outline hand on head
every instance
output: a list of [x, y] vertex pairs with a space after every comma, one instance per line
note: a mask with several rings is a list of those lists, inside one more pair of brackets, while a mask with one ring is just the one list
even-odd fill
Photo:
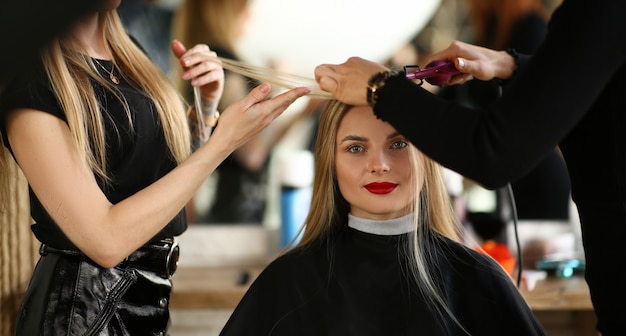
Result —
[[[482, 80], [490, 80], [494, 78], [507, 79], [511, 77], [516, 67], [514, 59], [507, 53], [503, 51], [497, 51], [457, 41], [453, 41], [445, 50], [433, 54], [428, 57], [425, 64], [435, 60], [448, 61], [453, 61], [457, 69], [464, 74], [453, 76], [447, 84], [450, 85], [461, 84], [474, 78]], [[357, 57], [351, 57], [343, 64], [321, 64], [315, 68], [315, 78], [321, 89], [330, 93], [341, 102], [353, 105], [366, 105], [367, 84], [372, 75], [378, 72], [389, 70], [380, 64]]]
[[366, 95], [368, 82], [371, 76], [377, 73], [388, 69], [382, 65], [357, 57], [351, 57], [345, 63], [336, 65], [328, 64], [324, 64], [320, 65], [315, 68], [315, 78], [321, 89], [330, 93], [338, 100], [344, 103], [352, 105], [367, 105]]

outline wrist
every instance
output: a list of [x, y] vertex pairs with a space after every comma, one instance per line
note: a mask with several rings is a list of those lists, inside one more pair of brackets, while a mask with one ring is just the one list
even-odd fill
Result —
[[509, 55], [510, 55], [513, 60], [513, 68], [512, 66], [513, 72], [512, 70], [511, 77], [513, 77], [514, 76], [516, 72], [519, 67], [519, 55], [515, 49], [513, 48], [509, 48], [504, 51]]
[[215, 108], [211, 110], [213, 112], [209, 112], [203, 108], [199, 113], [196, 107], [191, 107], [187, 114], [192, 124], [196, 125], [201, 128], [211, 127], [215, 126], [220, 115], [220, 112]]
[[201, 112], [203, 116], [211, 116], [217, 109], [218, 103], [215, 101], [203, 98], [201, 98], [200, 101], [200, 106]]
[[380, 90], [385, 84], [387, 79], [397, 74], [397, 71], [388, 70], [386, 71], [382, 71], [375, 74], [371, 76], [368, 82], [367, 89], [367, 95], [366, 97], [368, 105], [374, 108], [378, 100], [378, 95]]
[[502, 59], [502, 70], [498, 76], [495, 76], [499, 79], [504, 80], [508, 80], [512, 78], [515, 74], [519, 66], [519, 56], [515, 49], [510, 48], [500, 52], [505, 55]]

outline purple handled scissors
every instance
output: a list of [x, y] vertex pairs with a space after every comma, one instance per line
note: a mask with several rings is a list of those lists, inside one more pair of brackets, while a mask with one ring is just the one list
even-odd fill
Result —
[[[442, 85], [447, 84], [451, 77], [462, 73], [457, 70], [453, 62], [441, 61], [436, 60], [429, 63], [423, 70], [418, 67], [420, 66], [405, 66], [406, 77], [406, 78], [410, 79], [414, 79], [425, 80], [429, 83], [433, 85]], [[410, 72], [406, 71], [407, 68], [414, 68], [418, 68], [419, 71]]]

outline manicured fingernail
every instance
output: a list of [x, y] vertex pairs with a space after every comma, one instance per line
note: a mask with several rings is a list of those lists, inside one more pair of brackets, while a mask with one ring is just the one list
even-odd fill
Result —
[[465, 63], [464, 59], [460, 58], [458, 58], [458, 62], [459, 68], [464, 68], [465, 64]]
[[269, 92], [269, 85], [264, 85], [266, 84], [260, 86], [260, 90], [262, 93], [266, 93]]

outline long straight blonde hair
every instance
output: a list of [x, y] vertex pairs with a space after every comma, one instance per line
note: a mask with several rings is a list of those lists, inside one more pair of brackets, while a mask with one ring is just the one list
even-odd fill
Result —
[[[69, 38], [57, 37], [41, 51], [41, 60], [52, 88], [66, 116], [77, 153], [84, 164], [91, 169], [99, 180], [105, 183], [111, 179], [107, 175], [105, 133], [101, 108], [90, 82], [90, 78], [97, 81], [118, 97], [126, 108], [127, 118], [131, 121], [130, 111], [121, 94], [113, 84], [104, 80], [97, 74], [94, 63], [84, 50]], [[124, 78], [154, 102], [163, 130], [169, 153], [176, 162], [182, 162], [191, 153], [190, 134], [184, 102], [167, 77], [127, 35], [116, 11], [110, 11], [103, 14], [102, 27], [104, 39], [113, 56], [114, 63]], [[0, 152], [0, 211], [6, 210], [9, 181], [12, 177], [6, 174], [8, 166], [16, 164], [4, 147]]]
[[[316, 137], [315, 150], [315, 170], [312, 203], [306, 222], [306, 229], [300, 242], [299, 246], [306, 246], [330, 233], [333, 225], [346, 222], [347, 218], [348, 204], [340, 193], [336, 179], [335, 164], [336, 138], [339, 125], [344, 116], [353, 106], [347, 105], [335, 100], [331, 100], [321, 114], [318, 133], [324, 135]], [[411, 163], [414, 167], [412, 176], [415, 187], [414, 193], [415, 196], [411, 211], [418, 211], [416, 218], [423, 216], [429, 218], [424, 228], [454, 240], [459, 240], [460, 226], [452, 208], [449, 196], [442, 177], [441, 166], [418, 151], [413, 145], [409, 143], [409, 149], [411, 153]]]
[[[103, 116], [96, 96], [90, 83], [90, 79], [96, 80], [108, 90], [114, 93], [126, 108], [127, 118], [131, 122], [131, 115], [128, 106], [115, 86], [98, 76], [93, 62], [82, 49], [70, 40], [56, 39], [42, 53], [42, 60], [53, 89], [67, 117], [69, 128], [82, 161], [86, 164], [104, 181], [109, 180], [106, 171], [106, 149]], [[128, 81], [154, 102], [163, 130], [170, 155], [177, 162], [184, 160], [191, 152], [190, 136], [185, 107], [181, 97], [167, 78], [139, 47], [127, 36], [116, 11], [108, 11], [102, 21], [104, 38], [113, 56], [114, 64]]]

